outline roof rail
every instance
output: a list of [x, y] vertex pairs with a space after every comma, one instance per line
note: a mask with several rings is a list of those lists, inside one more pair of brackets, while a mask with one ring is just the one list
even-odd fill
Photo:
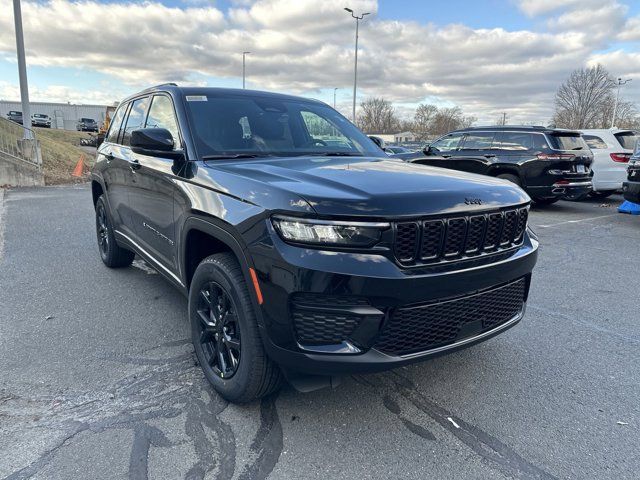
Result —
[[173, 82], [165, 82], [167, 83], [160, 84], [153, 86], [147, 88], [142, 91], [145, 92], [153, 90], [157, 88], [168, 86], [178, 86], [177, 83]]

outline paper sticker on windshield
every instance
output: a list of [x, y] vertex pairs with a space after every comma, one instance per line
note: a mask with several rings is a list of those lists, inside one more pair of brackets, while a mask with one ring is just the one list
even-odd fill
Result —
[[188, 102], [201, 101], [207, 101], [207, 97], [204, 95], [188, 95], [187, 94], [186, 99]]

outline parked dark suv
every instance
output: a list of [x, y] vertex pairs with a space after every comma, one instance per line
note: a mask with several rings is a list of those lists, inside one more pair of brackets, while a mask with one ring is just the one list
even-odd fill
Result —
[[19, 124], [23, 124], [23, 117], [22, 112], [18, 111], [9, 111], [7, 114], [7, 118], [12, 121]]
[[79, 119], [76, 125], [77, 131], [89, 131], [98, 132], [98, 126], [97, 122], [93, 119], [89, 118], [84, 118], [84, 117]]
[[351, 372], [372, 372], [404, 365], [476, 343], [508, 329], [522, 318], [539, 245], [527, 227], [529, 196], [508, 182], [391, 160], [349, 121], [324, 103], [290, 96], [243, 90], [165, 86], [148, 89], [123, 101], [116, 112], [92, 172], [92, 189], [100, 256], [108, 267], [126, 267], [137, 253], [187, 296], [194, 349], [205, 375], [217, 391], [230, 401], [245, 402], [276, 389], [284, 376], [300, 389], [320, 386], [329, 378]]
[[593, 155], [579, 132], [533, 126], [493, 126], [491, 127], [476, 127], [454, 131], [438, 139], [424, 150], [425, 156], [410, 160], [410, 162], [454, 169], [506, 179], [522, 187], [536, 203], [551, 204], [564, 197], [573, 197], [588, 193], [592, 190], [591, 178], [593, 174], [590, 167], [593, 161]]
[[625, 199], [634, 203], [640, 204], [640, 141], [638, 141], [635, 146], [635, 150], [629, 161], [627, 172], [627, 181], [623, 183], [623, 193]]

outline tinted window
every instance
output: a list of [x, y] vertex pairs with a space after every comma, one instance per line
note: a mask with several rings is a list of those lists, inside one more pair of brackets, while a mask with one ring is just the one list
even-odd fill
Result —
[[508, 151], [526, 151], [532, 149], [532, 134], [524, 132], [498, 132], [493, 144], [493, 148]]
[[607, 149], [608, 147], [606, 143], [602, 138], [592, 135], [583, 135], [583, 138], [591, 150], [592, 149]]
[[118, 136], [120, 129], [128, 104], [119, 107], [115, 113], [111, 121], [109, 130], [106, 139], [106, 141], [113, 143], [118, 143]]
[[544, 134], [532, 134], [532, 148], [534, 151], [547, 150], [550, 148], [548, 143]]
[[153, 128], [164, 128], [170, 132], [174, 140], [174, 144], [176, 148], [179, 147], [180, 142], [178, 125], [171, 99], [163, 95], [158, 95], [153, 97], [151, 105], [146, 123], [146, 127]]
[[616, 138], [624, 149], [634, 149], [637, 141], [640, 137], [638, 136], [637, 132], [623, 132], [614, 134]]
[[468, 133], [465, 137], [462, 147], [462, 150], [475, 150], [490, 149], [492, 145], [494, 136], [494, 132], [480, 132], [476, 133]]
[[567, 134], [554, 134], [548, 136], [553, 148], [557, 150], [579, 150], [588, 149], [588, 147], [581, 135], [573, 134], [575, 135]]
[[381, 157], [385, 155], [375, 144], [340, 114], [326, 105], [301, 99], [254, 95], [240, 95], [210, 93], [206, 95], [186, 95], [187, 112], [200, 155], [230, 155], [237, 154], [293, 156], [297, 155], [335, 153], [358, 156], [363, 155]]
[[453, 134], [450, 134], [443, 137], [438, 140], [430, 145], [432, 149], [436, 150], [438, 152], [445, 152], [452, 151], [457, 149], [459, 145], [463, 135], [462, 133], [457, 133]]
[[122, 145], [130, 145], [130, 138], [132, 130], [143, 128], [145, 118], [144, 118], [147, 107], [149, 101], [149, 97], [145, 97], [134, 101], [128, 115], [122, 139]]

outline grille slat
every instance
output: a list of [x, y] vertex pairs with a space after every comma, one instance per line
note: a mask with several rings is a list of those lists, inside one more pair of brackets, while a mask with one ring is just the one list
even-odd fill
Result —
[[491, 254], [519, 245], [523, 240], [528, 218], [528, 207], [455, 218], [427, 220], [420, 222], [402, 222], [395, 225], [394, 253], [399, 263], [406, 266], [417, 265], [426, 265], [454, 261], [469, 257]]
[[492, 329], [512, 319], [522, 312], [526, 290], [526, 279], [522, 278], [514, 282], [494, 289], [447, 301], [415, 307], [406, 307], [397, 309], [384, 327], [374, 347], [378, 350], [391, 355], [404, 355], [425, 351], [454, 343], [470, 336], [475, 336]]

